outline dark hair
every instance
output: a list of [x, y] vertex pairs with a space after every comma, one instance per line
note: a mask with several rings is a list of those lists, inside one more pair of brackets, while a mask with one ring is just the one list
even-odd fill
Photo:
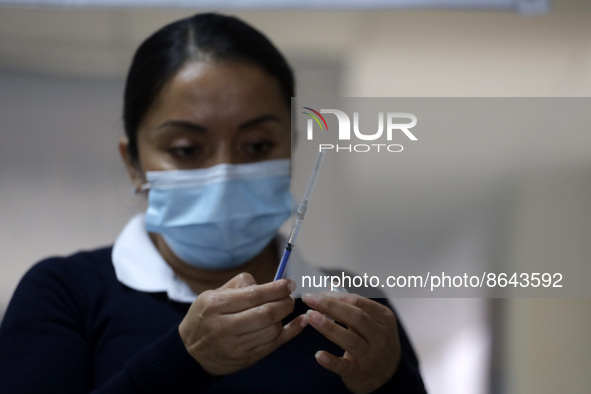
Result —
[[133, 160], [138, 160], [137, 133], [138, 126], [156, 97], [163, 87], [187, 62], [197, 60], [233, 60], [246, 61], [260, 67], [278, 80], [285, 103], [289, 109], [291, 99], [295, 94], [293, 73], [285, 58], [270, 41], [260, 32], [237, 18], [207, 12], [177, 21], [165, 26], [153, 34], [140, 45], [134, 56], [128, 73], [125, 87], [123, 116], [125, 132], [129, 140], [128, 148], [130, 156]]

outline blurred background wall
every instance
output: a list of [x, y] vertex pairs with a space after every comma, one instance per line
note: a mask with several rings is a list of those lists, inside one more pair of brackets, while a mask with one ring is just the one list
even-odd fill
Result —
[[[142, 201], [133, 195], [115, 146], [122, 134], [121, 109], [123, 79], [134, 50], [141, 40], [165, 23], [188, 15], [198, 10], [54, 9], [0, 7], [0, 236], [3, 254], [0, 264], [0, 316], [23, 273], [39, 259], [112, 243], [129, 216], [144, 209]], [[295, 66], [299, 96], [525, 97], [532, 96], [589, 96], [591, 92], [591, 3], [584, 0], [556, 0], [549, 15], [525, 16], [509, 12], [439, 11], [231, 11], [261, 29], [284, 51]], [[394, 300], [419, 354], [429, 393], [587, 393], [591, 380], [586, 368], [591, 362], [591, 344], [586, 334], [591, 331], [591, 303], [586, 299], [402, 299]], [[396, 217], [411, 229], [415, 221], [410, 214], [424, 213], [414, 235], [421, 236], [421, 229], [438, 228], [439, 233], [422, 234], [440, 241], [428, 257], [419, 253], [420, 248], [400, 242], [400, 253], [419, 259], [455, 258], [457, 251], [472, 251], [461, 258], [489, 263], [494, 261], [514, 271], [528, 271], [530, 261], [551, 265], [558, 259], [571, 256], [591, 262], [591, 164], [580, 157], [580, 146], [574, 163], [569, 152], [562, 152], [550, 177], [546, 169], [514, 168], [528, 175], [509, 184], [486, 201], [474, 194], [472, 215], [447, 223], [447, 216], [408, 190], [406, 209]], [[301, 237], [302, 251], [312, 262], [326, 266], [342, 266], [349, 256], [349, 249], [324, 247], [328, 245], [355, 245], [346, 226], [334, 226], [334, 211], [318, 208], [315, 222], [309, 222]], [[355, 193], [355, 177], [347, 183], [326, 182], [317, 192], [316, 207], [327, 207], [345, 193]], [[302, 190], [309, 169], [294, 169], [294, 190]], [[352, 176], [345, 169], [333, 164], [325, 169], [338, 179]], [[428, 194], [432, 179], [416, 179], [422, 194]], [[501, 231], [502, 238], [488, 237], [483, 245], [475, 235]], [[568, 246], [569, 255], [555, 256], [556, 246]], [[452, 193], [441, 197], [441, 207], [458, 196]], [[561, 225], [550, 228], [539, 224], [558, 221]], [[500, 215], [507, 218], [500, 224], [493, 219]], [[391, 199], [401, 198], [393, 188]]]

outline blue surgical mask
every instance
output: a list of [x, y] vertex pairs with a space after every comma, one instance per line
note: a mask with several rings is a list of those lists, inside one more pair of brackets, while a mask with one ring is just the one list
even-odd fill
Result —
[[203, 169], [147, 172], [148, 206], [146, 217], [146, 227], [148, 231], [161, 234], [169, 247], [181, 260], [196, 267], [217, 270], [233, 268], [243, 264], [263, 250], [276, 234], [279, 228], [291, 215], [292, 201], [290, 191], [290, 162], [287, 158], [240, 165], [222, 164]]

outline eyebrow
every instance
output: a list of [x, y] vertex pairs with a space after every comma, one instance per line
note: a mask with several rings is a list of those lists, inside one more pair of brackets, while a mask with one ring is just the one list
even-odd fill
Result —
[[206, 132], [206, 128], [202, 126], [188, 121], [176, 120], [169, 120], [164, 122], [157, 127], [157, 129], [161, 129], [167, 127], [174, 127], [186, 129], [197, 132], [202, 133]]
[[280, 121], [276, 116], [268, 114], [264, 114], [266, 115], [263, 115], [243, 123], [239, 126], [239, 129], [244, 129], [269, 121], [281, 122]]
[[[197, 132], [201, 133], [205, 133], [207, 130], [207, 128], [192, 122], [180, 120], [168, 120], [159, 125], [156, 129], [161, 129], [167, 127], [174, 127], [186, 129]], [[270, 121], [281, 122], [275, 115], [265, 114], [245, 122], [238, 126], [239, 129], [246, 129], [257, 125], [266, 122]]]

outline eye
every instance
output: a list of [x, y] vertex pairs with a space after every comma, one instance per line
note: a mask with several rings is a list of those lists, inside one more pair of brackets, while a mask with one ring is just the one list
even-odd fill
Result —
[[247, 156], [254, 158], [259, 158], [268, 155], [275, 146], [275, 143], [272, 141], [265, 140], [263, 141], [259, 141], [248, 143], [243, 146], [243, 153]]
[[201, 146], [186, 145], [188, 146], [180, 146], [172, 147], [168, 149], [169, 153], [176, 159], [180, 161], [186, 161], [193, 160], [199, 157], [202, 152]]

